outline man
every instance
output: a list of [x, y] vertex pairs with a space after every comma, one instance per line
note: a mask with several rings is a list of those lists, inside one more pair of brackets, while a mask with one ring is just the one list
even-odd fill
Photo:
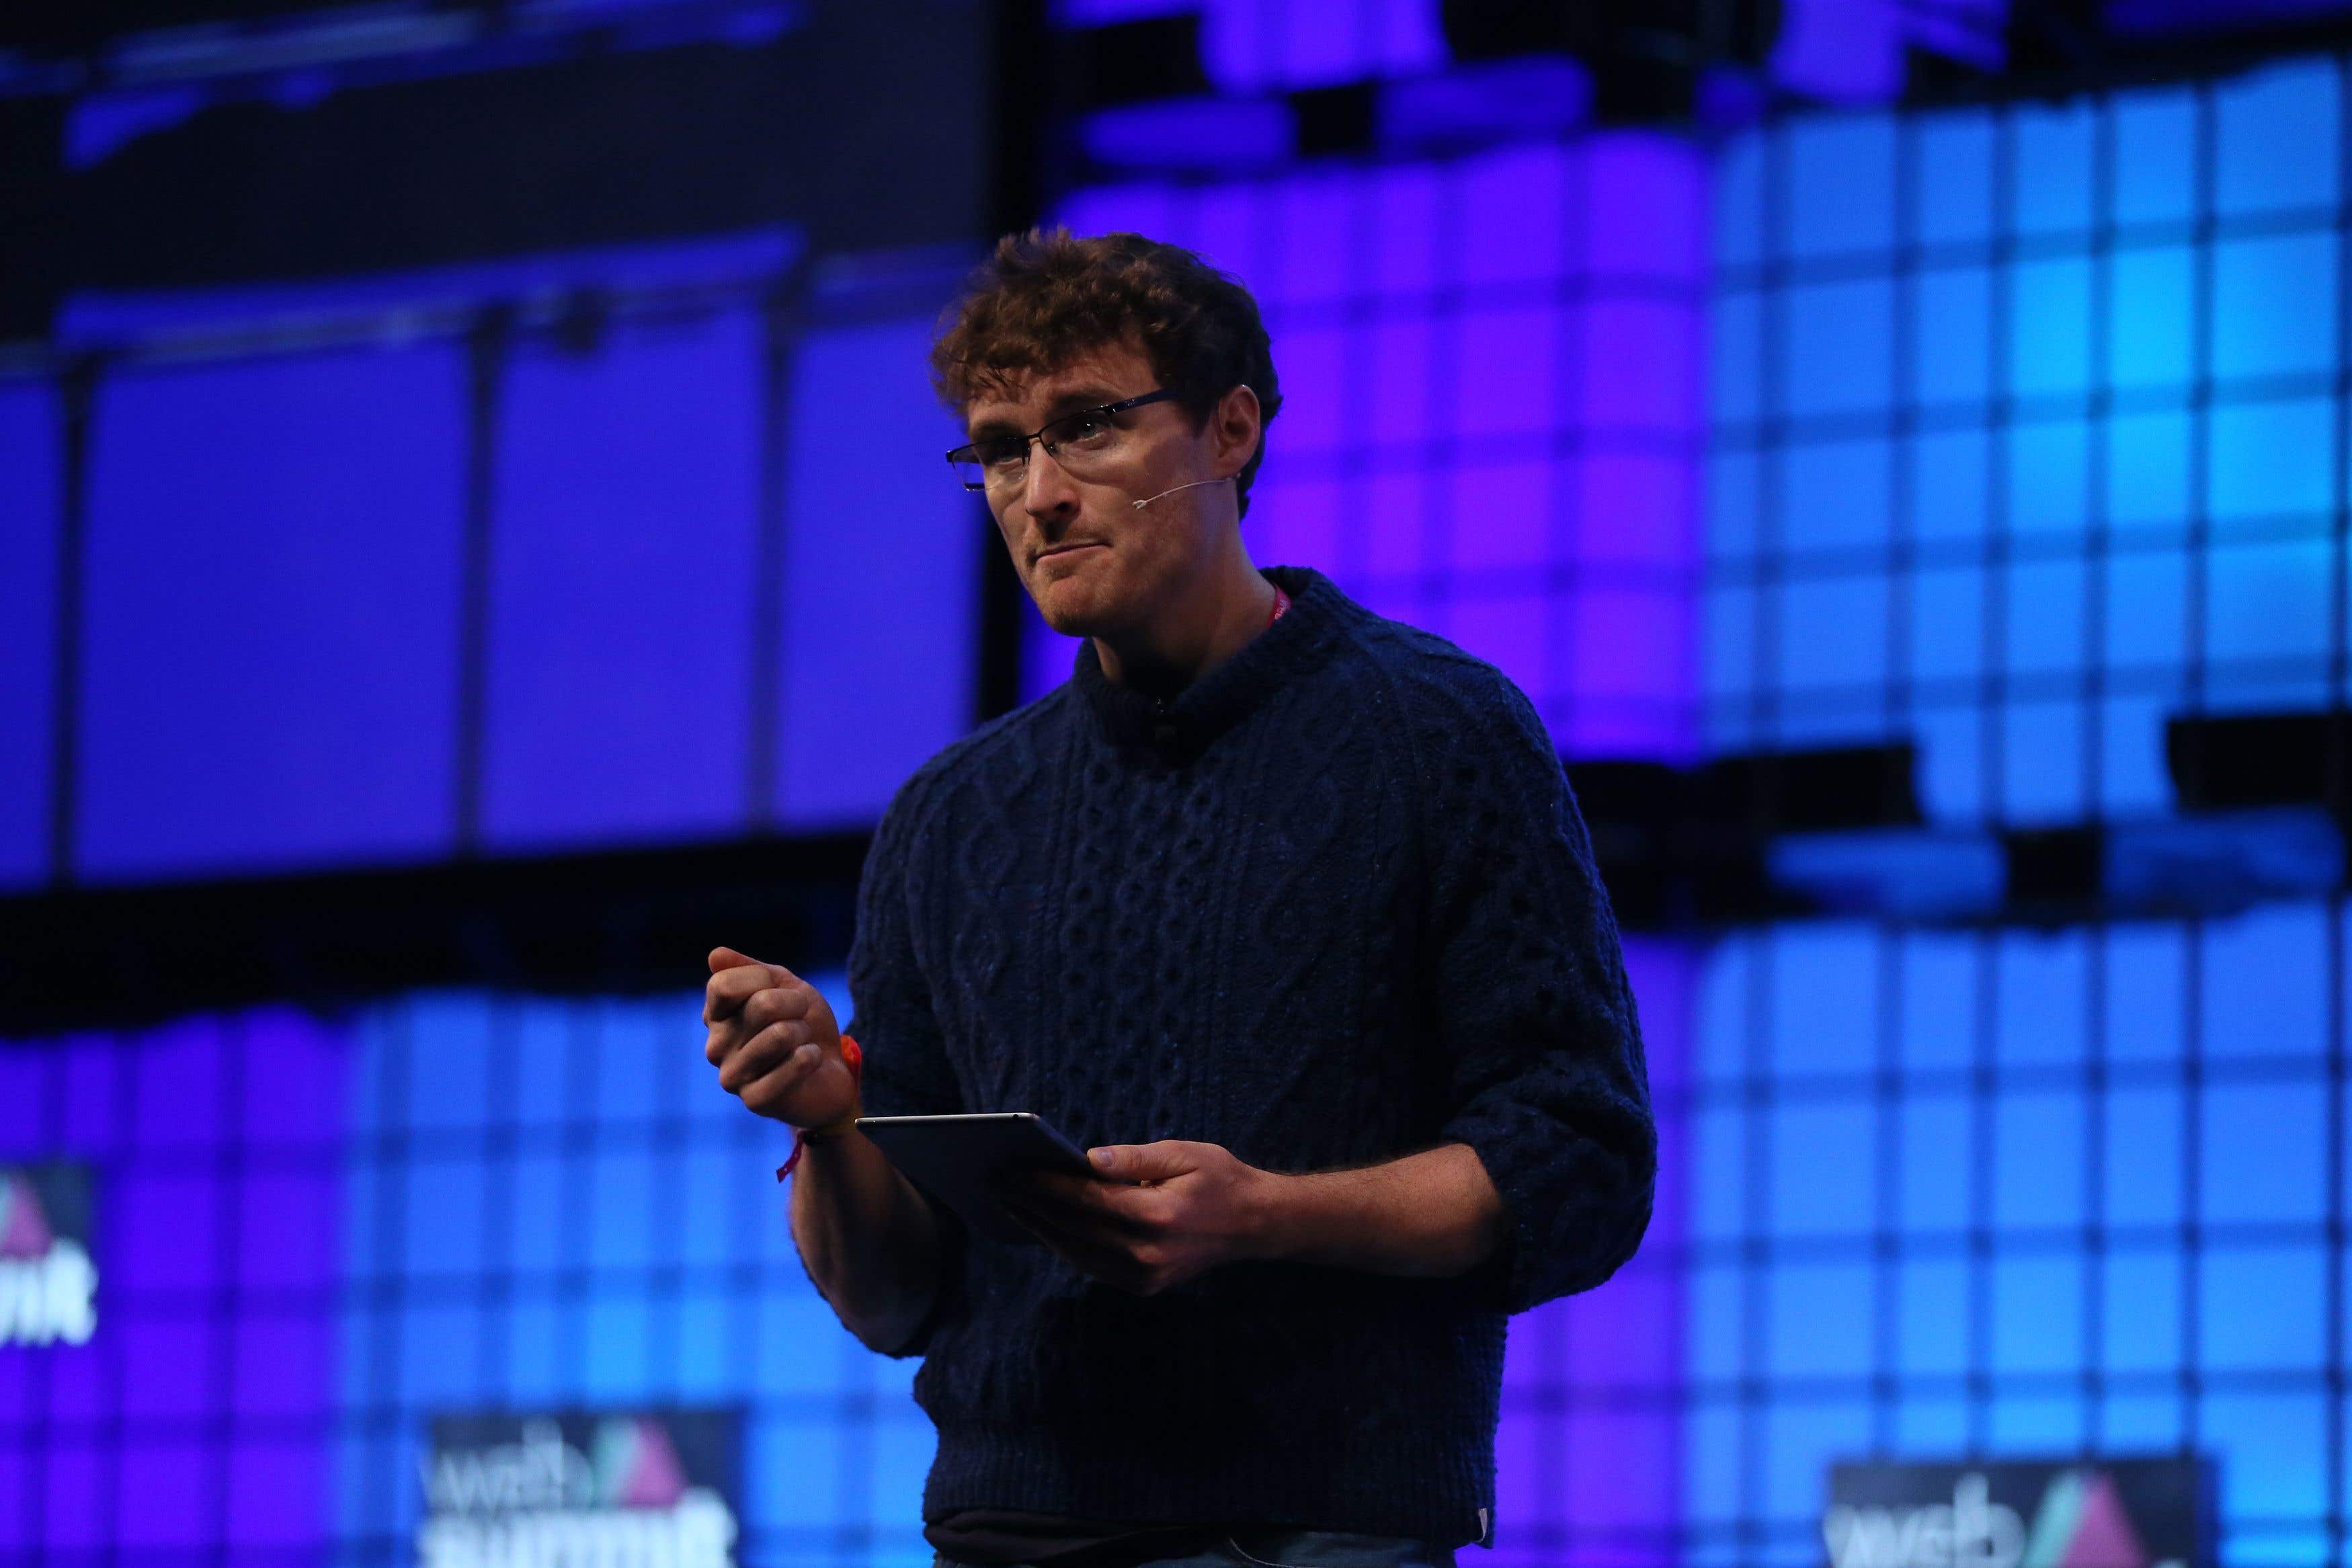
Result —
[[[950, 458], [984, 497], [1043, 619], [1082, 643], [1069, 682], [941, 751], [897, 792], [866, 862], [849, 980], [862, 1065], [845, 1057], [828, 1006], [791, 972], [721, 947], [710, 956], [708, 1055], [746, 1105], [803, 1130], [790, 1215], [809, 1274], [854, 1334], [882, 1354], [925, 1356], [913, 1392], [940, 1433], [922, 1511], [940, 1563], [1092, 1568], [1136, 1563], [1450, 1564], [1454, 1545], [1491, 1541], [1495, 1437], [1507, 1314], [1601, 1282], [1633, 1252], [1648, 1219], [1655, 1155], [1639, 1033], [1613, 922], [1557, 757], [1527, 697], [1501, 673], [1438, 638], [1370, 613], [1311, 569], [1253, 569], [1238, 528], [1278, 396], [1265, 331], [1247, 291], [1188, 252], [1128, 234], [1077, 240], [1059, 231], [1007, 237], [974, 278], [934, 350], [934, 375], [972, 438]], [[922, 1196], [851, 1124], [856, 1115], [1032, 1110], [1089, 1147], [1096, 1177], [1034, 1175], [1004, 1192], [1042, 1248], [979, 1238]]]

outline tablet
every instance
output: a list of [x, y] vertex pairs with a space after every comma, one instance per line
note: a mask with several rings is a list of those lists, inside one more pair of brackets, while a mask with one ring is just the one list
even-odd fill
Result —
[[930, 1197], [955, 1210], [974, 1231], [1001, 1241], [1043, 1246], [1034, 1235], [1013, 1219], [986, 1189], [988, 1175], [1004, 1166], [1035, 1165], [1091, 1176], [1092, 1169], [1082, 1151], [1036, 1114], [1024, 1111], [957, 1114], [859, 1117], [856, 1127], [879, 1145], [894, 1166]]

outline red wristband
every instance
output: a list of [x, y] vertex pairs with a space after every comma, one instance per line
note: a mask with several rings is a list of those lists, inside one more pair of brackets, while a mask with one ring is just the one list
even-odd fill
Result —
[[[853, 1038], [845, 1033], [839, 1037], [842, 1055], [852, 1074], [854, 1084], [862, 1082], [862, 1051]], [[791, 1174], [799, 1162], [803, 1150], [809, 1141], [805, 1130], [795, 1127], [794, 1146], [789, 1158], [776, 1172], [777, 1181], [782, 1182]], [[855, 1113], [844, 1121], [847, 1126], [854, 1126], [856, 1117]], [[838, 1128], [845, 1124], [835, 1124]], [[841, 1135], [837, 1131], [832, 1136]]]

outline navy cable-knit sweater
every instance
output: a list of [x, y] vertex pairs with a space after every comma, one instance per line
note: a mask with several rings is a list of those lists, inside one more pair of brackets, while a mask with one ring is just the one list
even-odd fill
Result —
[[913, 1392], [940, 1431], [924, 1518], [980, 1507], [1114, 1521], [1256, 1521], [1464, 1543], [1488, 1539], [1507, 1315], [1602, 1281], [1634, 1251], [1649, 1217], [1656, 1152], [1635, 1009], [1586, 832], [1545, 729], [1525, 695], [1501, 672], [1436, 636], [1374, 615], [1311, 569], [1268, 569], [1296, 602], [1274, 625], [1166, 704], [1109, 681], [1086, 642], [1070, 682], [945, 748], [900, 788], [878, 829], [865, 869], [849, 977], [867, 1114], [1034, 1110], [1084, 1146], [1181, 1139], [1217, 1143], [1259, 1168], [1294, 1173], [1369, 1164], [1459, 1141], [1477, 1152], [1509, 1219], [1502, 1248], [1467, 1276], [1420, 1280], [1285, 1262], [1233, 1262], [1150, 1298], [1095, 1281], [1045, 1249], [996, 1244], [947, 1217], [946, 1278], [931, 1314], [897, 1355], [924, 1354]]

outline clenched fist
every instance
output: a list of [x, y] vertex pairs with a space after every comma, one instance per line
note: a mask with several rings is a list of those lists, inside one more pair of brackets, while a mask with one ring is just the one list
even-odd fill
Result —
[[842, 1053], [839, 1030], [829, 1004], [814, 987], [782, 967], [765, 964], [722, 946], [708, 955], [711, 977], [706, 987], [707, 1059], [719, 1069], [719, 1084], [755, 1113], [808, 1130], [837, 1123], [858, 1112], [857, 1082]]

